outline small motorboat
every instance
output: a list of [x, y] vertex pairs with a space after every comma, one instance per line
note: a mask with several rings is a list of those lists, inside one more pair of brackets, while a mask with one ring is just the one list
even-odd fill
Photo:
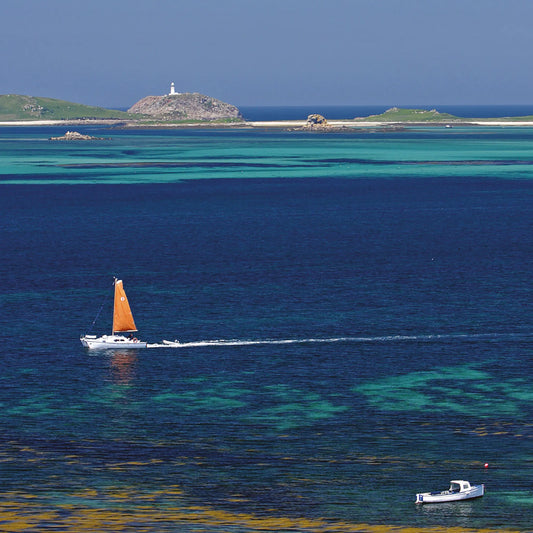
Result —
[[457, 501], [481, 497], [484, 495], [484, 484], [476, 485], [471, 485], [468, 481], [462, 480], [452, 480], [449, 489], [441, 492], [436, 492], [418, 493], [416, 496], [416, 503], [424, 504], [429, 503], [436, 503]]

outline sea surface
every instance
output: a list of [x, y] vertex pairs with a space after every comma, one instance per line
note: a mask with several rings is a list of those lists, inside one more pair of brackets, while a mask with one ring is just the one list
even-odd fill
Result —
[[[0, 127], [0, 531], [58, 531], [201, 532], [304, 531], [533, 531], [533, 317], [532, 300], [533, 216], [533, 129], [521, 128], [411, 128], [393, 133], [371, 129], [329, 134], [241, 130], [133, 130], [80, 127], [80, 132], [107, 138], [90, 142], [52, 142], [49, 137], [65, 133], [63, 128]], [[111, 333], [113, 275], [123, 279], [139, 331], [137, 335], [148, 342], [179, 339], [181, 347], [123, 351], [86, 351], [79, 342], [80, 333]], [[482, 499], [442, 505], [415, 505], [415, 493], [446, 489], [453, 478], [486, 484]]]

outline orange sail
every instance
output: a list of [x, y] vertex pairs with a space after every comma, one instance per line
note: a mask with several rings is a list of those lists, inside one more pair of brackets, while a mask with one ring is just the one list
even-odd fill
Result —
[[137, 331], [129, 304], [123, 286], [122, 280], [115, 279], [114, 311], [113, 318], [113, 333], [118, 332], [122, 332]]

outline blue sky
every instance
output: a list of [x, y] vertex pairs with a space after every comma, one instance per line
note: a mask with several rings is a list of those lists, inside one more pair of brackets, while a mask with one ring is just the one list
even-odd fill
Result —
[[268, 105], [364, 105], [533, 104], [533, 70], [530, 63], [533, 50], [533, 0], [98, 0], [0, 0], [0, 94], [29, 94], [109, 107], [128, 107], [144, 96], [167, 93], [172, 80], [179, 92], [200, 92], [239, 106]]

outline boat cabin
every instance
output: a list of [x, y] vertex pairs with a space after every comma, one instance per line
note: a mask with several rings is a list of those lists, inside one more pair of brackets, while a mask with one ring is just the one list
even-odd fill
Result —
[[461, 492], [469, 490], [471, 487], [470, 483], [468, 481], [460, 480], [452, 480], [451, 483], [450, 487], [449, 492], [453, 493], [457, 492]]

